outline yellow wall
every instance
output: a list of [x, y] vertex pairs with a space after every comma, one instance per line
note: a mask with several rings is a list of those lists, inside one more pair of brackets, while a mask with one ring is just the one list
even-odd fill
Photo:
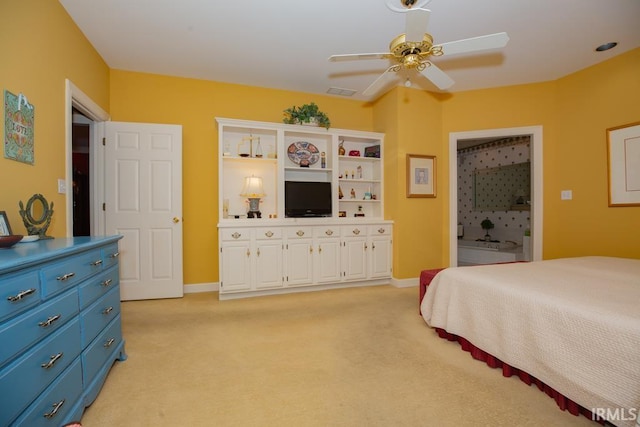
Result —
[[199, 80], [111, 70], [111, 116], [113, 121], [181, 124], [183, 131], [183, 179], [184, 283], [191, 284], [214, 282], [218, 280], [217, 246], [218, 180], [218, 137], [215, 117], [221, 117], [274, 122], [282, 122], [283, 110], [293, 105], [299, 105], [313, 101], [331, 118], [332, 127], [373, 131], [371, 108], [360, 102], [346, 99]]
[[[65, 78], [70, 80], [105, 110], [109, 108], [109, 69], [57, 1], [45, 0], [0, 1], [0, 50], [2, 57], [0, 64], [0, 82], [4, 105], [4, 89], [16, 95], [22, 92], [35, 107], [34, 146], [34, 166], [4, 158], [4, 150], [0, 158], [0, 180], [3, 184], [0, 193], [0, 210], [6, 211], [14, 234], [27, 234], [19, 213], [18, 201], [26, 202], [34, 193], [40, 193], [50, 202], [54, 202], [54, 216], [48, 234], [57, 237], [66, 235], [65, 216], [65, 196], [57, 193], [57, 179], [65, 177]], [[4, 144], [4, 110], [3, 106], [2, 137]]]
[[[4, 55], [0, 65], [0, 84], [15, 94], [23, 92], [36, 107], [36, 164], [32, 166], [0, 158], [0, 180], [5, 184], [0, 194], [0, 210], [6, 210], [16, 234], [25, 232], [18, 214], [18, 202], [40, 192], [56, 204], [51, 235], [65, 236], [64, 196], [56, 194], [56, 180], [64, 176], [65, 129], [65, 78], [71, 81], [118, 121], [182, 124], [183, 128], [184, 256], [185, 284], [217, 282], [217, 145], [216, 116], [265, 121], [280, 122], [284, 108], [314, 101], [332, 118], [332, 127], [385, 132], [385, 217], [395, 221], [394, 252], [394, 278], [416, 278], [421, 269], [448, 265], [448, 174], [448, 133], [484, 129], [540, 125], [544, 126], [544, 258], [593, 254], [640, 257], [640, 207], [607, 207], [606, 128], [640, 120], [640, 48], [554, 82], [439, 95], [398, 87], [372, 105], [348, 99], [108, 69], [57, 1], [43, 0], [1, 1], [0, 16], [8, 17], [0, 27], [0, 50]], [[406, 153], [437, 155], [437, 197], [433, 199], [406, 199]], [[564, 189], [573, 189], [573, 201], [560, 201], [559, 192]]]
[[[443, 103], [443, 125], [442, 144], [448, 144], [448, 133], [472, 130], [539, 125], [543, 125], [543, 180], [544, 198], [543, 259], [588, 255], [604, 255], [640, 258], [640, 207], [608, 207], [606, 129], [640, 120], [640, 112], [640, 48], [553, 82], [456, 93]], [[443, 227], [448, 227], [448, 197], [440, 198], [444, 218]], [[573, 201], [560, 201], [560, 190], [573, 190]], [[441, 169], [440, 178], [447, 181], [448, 173]]]

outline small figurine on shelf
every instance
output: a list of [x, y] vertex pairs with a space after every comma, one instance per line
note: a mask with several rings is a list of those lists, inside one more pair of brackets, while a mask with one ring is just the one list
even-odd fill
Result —
[[354, 217], [364, 217], [365, 215], [363, 211], [362, 210], [362, 206], [360, 205], [358, 206], [358, 210], [355, 214], [354, 212]]
[[345, 148], [344, 147], [344, 141], [340, 141], [338, 148], [338, 153], [340, 156], [344, 156], [346, 152]]
[[338, 195], [339, 199], [342, 199], [344, 197], [343, 194], [341, 187], [339, 185], [339, 190]]
[[354, 189], [352, 188], [350, 192], [350, 197], [351, 199], [355, 199], [356, 198], [356, 194]]
[[357, 177], [358, 179], [362, 179], [362, 168], [359, 164], [357, 167]]
[[355, 177], [355, 172], [353, 169], [351, 172], [351, 179], [354, 179]]
[[326, 154], [323, 150], [323, 152], [321, 152], [321, 168], [326, 168]]

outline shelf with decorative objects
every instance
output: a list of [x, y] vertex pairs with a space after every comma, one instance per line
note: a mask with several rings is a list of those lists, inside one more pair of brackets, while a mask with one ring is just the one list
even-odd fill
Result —
[[384, 220], [383, 134], [371, 132], [221, 118], [217, 118], [219, 146], [219, 206], [218, 213], [220, 277], [220, 299], [236, 298], [301, 290], [388, 283], [391, 276], [392, 221]]

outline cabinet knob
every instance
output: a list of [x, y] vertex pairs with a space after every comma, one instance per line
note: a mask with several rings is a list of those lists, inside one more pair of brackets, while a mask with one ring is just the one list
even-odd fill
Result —
[[267, 231], [265, 234], [265, 236], [270, 238], [271, 237], [275, 234], [271, 231]]
[[379, 228], [378, 231], [381, 235], [382, 234], [385, 232], [385, 229], [383, 228]]
[[103, 261], [101, 260], [97, 260], [93, 262], [89, 265], [93, 266], [97, 266], [101, 265]]
[[232, 238], [237, 239], [241, 237], [241, 234], [237, 232], [234, 232], [231, 236]]
[[333, 235], [334, 231], [333, 233], [333, 230], [329, 229], [325, 231], [325, 234], [329, 236]]
[[50, 412], [43, 414], [44, 418], [49, 419], [54, 418], [65, 403], [65, 399], [62, 399], [62, 400], [52, 405], [53, 409]]
[[305, 232], [301, 230], [299, 230], [295, 233], [300, 237], [304, 236]]
[[51, 356], [49, 361], [46, 363], [41, 364], [41, 367], [45, 369], [48, 369], [54, 366], [56, 362], [62, 358], [63, 354], [62, 351], [61, 353], [57, 353], [56, 355]]
[[61, 318], [61, 316], [59, 313], [58, 315], [47, 317], [49, 318], [45, 321], [37, 323], [39, 327], [45, 328], [53, 324], [53, 323]]
[[352, 232], [353, 234], [358, 235], [359, 235], [361, 231], [360, 230], [356, 228], [357, 229], [353, 229]]
[[21, 300], [25, 297], [35, 293], [37, 289], [32, 288], [30, 289], [19, 292], [17, 295], [7, 297], [7, 300], [11, 302], [16, 302]]
[[61, 276], [56, 277], [56, 280], [61, 281], [65, 281], [75, 276], [75, 273], [71, 272], [73, 273], [68, 273]]

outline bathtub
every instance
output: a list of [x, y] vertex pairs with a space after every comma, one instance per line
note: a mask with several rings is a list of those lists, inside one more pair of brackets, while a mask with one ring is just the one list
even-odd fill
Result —
[[521, 261], [525, 259], [522, 245], [511, 241], [491, 241], [493, 242], [470, 240], [458, 240], [458, 266], [488, 264], [504, 262]]

